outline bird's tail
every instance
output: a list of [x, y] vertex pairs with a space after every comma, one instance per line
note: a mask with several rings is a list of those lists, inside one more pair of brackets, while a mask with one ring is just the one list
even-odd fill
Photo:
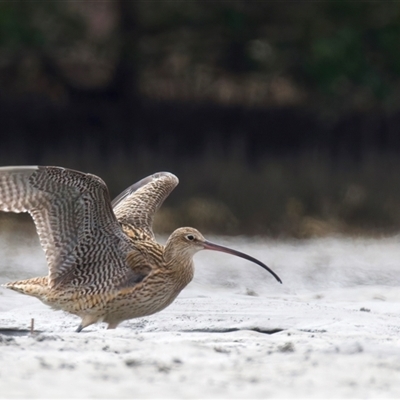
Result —
[[45, 298], [49, 290], [48, 281], [48, 277], [41, 277], [33, 278], [25, 280], [11, 282], [1, 285], [5, 287], [18, 292], [24, 294], [36, 297], [42, 300]]

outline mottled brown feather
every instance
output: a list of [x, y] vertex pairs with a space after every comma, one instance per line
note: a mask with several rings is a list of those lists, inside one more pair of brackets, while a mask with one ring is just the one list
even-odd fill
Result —
[[145, 178], [131, 186], [114, 199], [112, 203], [114, 213], [120, 223], [133, 227], [138, 231], [142, 231], [150, 238], [154, 239], [154, 234], [152, 228], [154, 216], [165, 200], [179, 182], [176, 176], [167, 172], [160, 172]]
[[111, 208], [107, 187], [101, 179], [93, 175], [56, 167], [0, 167], [0, 211], [29, 212], [34, 220], [41, 244], [45, 252], [49, 270], [49, 286], [58, 285], [61, 281], [65, 284], [79, 285], [88, 284], [98, 281], [99, 263], [107, 266], [101, 270], [101, 278], [105, 285], [109, 285], [118, 276], [122, 278], [127, 272], [129, 268], [126, 262], [127, 251], [134, 251], [134, 247], [124, 233]]

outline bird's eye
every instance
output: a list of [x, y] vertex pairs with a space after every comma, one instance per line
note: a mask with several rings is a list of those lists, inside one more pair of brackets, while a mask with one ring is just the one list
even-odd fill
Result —
[[187, 235], [186, 237], [189, 241], [193, 241], [195, 239], [194, 235]]

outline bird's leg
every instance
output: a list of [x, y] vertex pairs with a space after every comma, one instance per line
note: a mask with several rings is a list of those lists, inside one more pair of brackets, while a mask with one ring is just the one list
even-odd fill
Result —
[[95, 323], [99, 321], [98, 317], [95, 317], [91, 315], [87, 315], [83, 317], [82, 318], [81, 322], [76, 330], [76, 332], [80, 332], [85, 328], [90, 325], [94, 324]]
[[107, 329], [114, 329], [119, 325], [120, 321], [116, 322], [113, 322], [108, 324]]

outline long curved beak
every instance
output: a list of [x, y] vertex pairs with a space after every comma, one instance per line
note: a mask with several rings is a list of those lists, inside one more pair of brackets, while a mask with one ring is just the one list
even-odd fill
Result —
[[274, 272], [267, 266], [263, 263], [256, 259], [246, 254], [226, 247], [219, 245], [213, 243], [206, 240], [203, 243], [205, 249], [223, 252], [229, 254], [237, 256], [250, 261], [257, 264], [266, 270], [273, 275], [278, 282], [282, 284], [282, 282], [278, 275]]

